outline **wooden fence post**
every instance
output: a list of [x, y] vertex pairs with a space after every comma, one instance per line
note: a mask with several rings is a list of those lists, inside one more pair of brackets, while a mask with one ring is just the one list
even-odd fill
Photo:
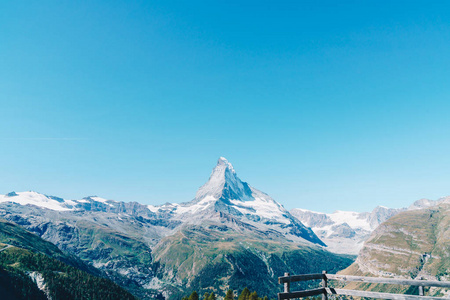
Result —
[[[422, 286], [418, 286], [419, 294], [419, 296], [424, 296], [424, 287]], [[421, 278], [420, 276], [419, 280], [423, 280], [422, 276]]]
[[[290, 280], [284, 283], [284, 291], [285, 293], [289, 293], [290, 291]], [[286, 272], [287, 273], [284, 273], [285, 278], [286, 276], [290, 276], [290, 273]]]
[[[323, 274], [322, 285], [323, 288], [327, 288], [327, 279], [326, 275], [327, 273], [328, 272], [324, 271], [321, 273]], [[328, 295], [326, 291], [324, 291], [324, 293], [322, 295], [322, 300], [328, 300]]]

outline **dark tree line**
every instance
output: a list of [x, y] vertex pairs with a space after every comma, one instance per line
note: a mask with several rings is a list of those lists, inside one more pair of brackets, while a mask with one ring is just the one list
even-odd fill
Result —
[[[237, 299], [235, 299], [234, 293], [232, 289], [227, 290], [224, 300], [264, 300], [268, 300], [270, 299], [266, 296], [262, 297], [264, 298], [259, 297], [256, 291], [252, 292], [246, 287], [245, 287], [240, 294]], [[201, 299], [199, 297], [198, 293], [195, 291], [188, 296], [183, 297], [182, 300], [212, 300], [216, 300], [216, 296], [213, 291], [211, 294], [207, 293], [205, 293]]]

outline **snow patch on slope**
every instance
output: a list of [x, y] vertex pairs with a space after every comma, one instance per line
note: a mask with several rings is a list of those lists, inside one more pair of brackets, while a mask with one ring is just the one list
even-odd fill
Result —
[[178, 215], [187, 214], [193, 214], [197, 213], [206, 209], [211, 205], [217, 200], [216, 198], [210, 195], [209, 195], [199, 200], [193, 203], [193, 204], [189, 203], [181, 204], [174, 204], [174, 213]]
[[373, 229], [365, 216], [361, 213], [349, 211], [336, 211], [333, 213], [328, 215], [330, 218], [335, 224], [336, 225], [340, 225], [345, 223], [349, 225], [352, 229], [360, 229], [368, 231], [374, 230]]
[[104, 204], [113, 207], [111, 203], [116, 201], [108, 200], [96, 196], [88, 197], [78, 200], [68, 200], [53, 196], [48, 196], [37, 192], [31, 191], [26, 192], [12, 192], [5, 195], [0, 195], [0, 203], [4, 203], [8, 202], [15, 203], [21, 205], [31, 205], [39, 207], [56, 211], [69, 211], [78, 210], [77, 205], [84, 203], [96, 202]]
[[280, 207], [280, 205], [270, 198], [271, 201], [265, 197], [264, 198], [260, 197], [256, 194], [253, 194], [254, 200], [250, 201], [230, 200], [230, 202], [233, 206], [236, 209], [244, 215], [248, 214], [276, 221], [280, 223], [289, 224], [290, 220], [286, 217], [285, 218], [286, 211]]
[[7, 195], [0, 195], [0, 203], [7, 202], [11, 202], [16, 203], [22, 205], [33, 205], [57, 211], [66, 211], [73, 210], [73, 208], [68, 207], [66, 203], [54, 199], [54, 197], [44, 195], [36, 192], [31, 191], [29, 192], [22, 192], [18, 193], [14, 196], [11, 197]]

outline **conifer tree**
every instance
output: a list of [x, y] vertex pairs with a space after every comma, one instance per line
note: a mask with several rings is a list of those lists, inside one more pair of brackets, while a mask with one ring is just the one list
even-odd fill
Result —
[[188, 300], [199, 300], [199, 297], [197, 292], [195, 291], [193, 291], [189, 297]]
[[250, 291], [246, 286], [241, 293], [238, 298], [238, 300], [249, 300], [250, 295]]
[[216, 296], [214, 292], [213, 292], [209, 295], [208, 300], [216, 300]]
[[248, 299], [251, 300], [258, 300], [258, 295], [256, 291], [252, 292], [254, 293], [251, 293]]
[[225, 297], [224, 300], [234, 300], [233, 290], [229, 289], [227, 292]]

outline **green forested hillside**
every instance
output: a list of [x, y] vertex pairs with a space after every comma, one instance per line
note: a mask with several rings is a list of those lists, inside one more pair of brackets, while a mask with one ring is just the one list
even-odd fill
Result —
[[89, 273], [77, 267], [79, 264], [84, 269], [92, 269], [72, 257], [67, 256], [51, 243], [47, 242], [16, 225], [2, 220], [0, 224], [0, 293], [2, 299], [45, 299], [50, 298], [54, 300], [63, 299], [135, 299], [133, 295], [109, 280]]
[[37, 292], [36, 283], [33, 286], [30, 282], [30, 275], [34, 275], [43, 279], [42, 288], [51, 299], [135, 299], [131, 294], [109, 280], [104, 278], [94, 276], [85, 272], [42, 254], [15, 247], [10, 247], [0, 253], [0, 269], [2, 273], [2, 283], [18, 282], [13, 290], [7, 286], [3, 285], [0, 288], [9, 292], [13, 292], [24, 299], [29, 299], [31, 295], [36, 294], [36, 299], [41, 299], [39, 295], [44, 295], [41, 291]]
[[102, 273], [95, 268], [90, 266], [74, 256], [65, 254], [55, 245], [26, 230], [20, 226], [2, 219], [0, 219], [0, 243], [14, 246], [28, 250], [35, 253], [40, 253], [48, 256], [87, 272], [95, 275], [99, 275]]

